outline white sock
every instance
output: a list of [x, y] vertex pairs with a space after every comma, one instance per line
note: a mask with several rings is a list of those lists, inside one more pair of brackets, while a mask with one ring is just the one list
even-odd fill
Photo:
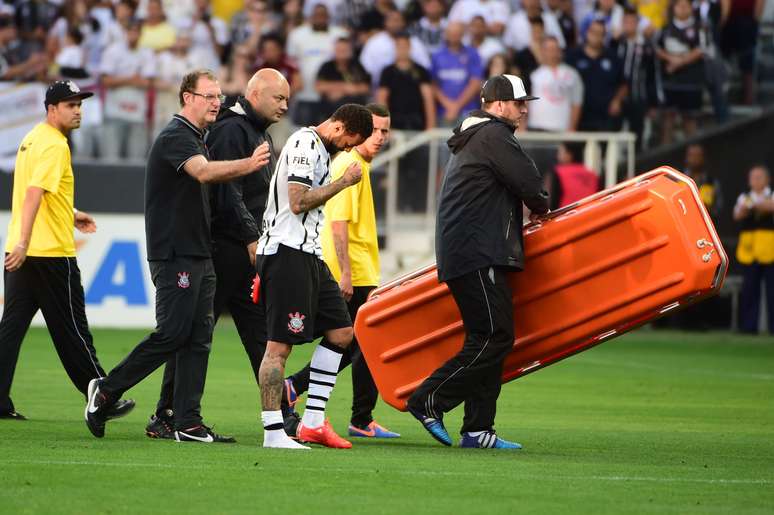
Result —
[[288, 437], [284, 430], [284, 425], [281, 411], [262, 411], [261, 416], [264, 429], [264, 440], [263, 447], [295, 449], [311, 449], [308, 447], [300, 444]]
[[303, 415], [302, 422], [306, 427], [317, 428], [323, 424], [325, 417], [325, 407], [336, 381], [339, 367], [342, 357], [342, 352], [321, 344], [316, 347], [311, 360], [309, 387], [307, 395], [306, 408]]
[[477, 437], [484, 433], [486, 431], [476, 431], [474, 432], [467, 432], [468, 435], [472, 437]]

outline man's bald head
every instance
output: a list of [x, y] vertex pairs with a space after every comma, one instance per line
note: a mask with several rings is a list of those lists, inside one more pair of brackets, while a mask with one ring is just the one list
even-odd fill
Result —
[[288, 109], [289, 93], [289, 85], [285, 77], [277, 69], [267, 68], [262, 68], [255, 73], [248, 82], [245, 92], [245, 97], [252, 107], [254, 111], [270, 123], [277, 123]]

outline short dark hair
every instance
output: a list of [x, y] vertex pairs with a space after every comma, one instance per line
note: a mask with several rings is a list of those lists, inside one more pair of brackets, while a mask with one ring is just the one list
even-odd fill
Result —
[[365, 106], [371, 113], [373, 115], [380, 117], [390, 117], [390, 113], [388, 108], [384, 104], [376, 103], [370, 103]]
[[263, 47], [266, 42], [273, 42], [284, 49], [284, 42], [282, 37], [277, 33], [272, 32], [262, 36], [259, 43], [259, 49]]
[[349, 103], [341, 106], [329, 117], [333, 121], [341, 121], [347, 133], [360, 135], [364, 138], [370, 137], [373, 131], [372, 115], [370, 110], [361, 105]]
[[68, 29], [68, 35], [76, 45], [80, 45], [83, 41], [84, 37], [80, 29], [76, 26], [73, 26]]
[[[607, 34], [607, 26], [604, 19], [599, 17], [595, 17], [589, 24], [589, 27], [593, 25], [600, 25]], [[587, 30], [588, 32], [588, 27]]]
[[184, 98], [184, 93], [194, 93], [199, 79], [201, 77], [205, 77], [210, 80], [217, 82], [217, 77], [213, 72], [207, 69], [197, 69], [186, 74], [181, 81], [179, 92], [179, 101], [181, 107], [185, 105]]
[[570, 155], [573, 162], [575, 163], [579, 163], [583, 162], [583, 155], [585, 147], [585, 142], [573, 141], [564, 141], [562, 144]]
[[624, 15], [627, 15], [639, 17], [639, 14], [636, 8], [635, 8], [630, 5], [626, 5], [628, 6], [625, 6], [623, 11]]
[[533, 17], [530, 17], [528, 21], [530, 25], [537, 25], [544, 26], [544, 22], [542, 18], [543, 17], [537, 16]]

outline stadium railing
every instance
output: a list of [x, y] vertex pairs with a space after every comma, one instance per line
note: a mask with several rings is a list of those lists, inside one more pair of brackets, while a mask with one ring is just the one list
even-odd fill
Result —
[[[384, 249], [388, 256], [394, 258], [395, 273], [406, 267], [410, 267], [426, 261], [432, 256], [437, 189], [444, 164], [444, 152], [448, 157], [448, 152], [441, 147], [452, 134], [451, 128], [437, 128], [421, 132], [393, 130], [389, 149], [376, 156], [372, 163], [372, 168], [377, 174], [381, 169], [386, 175], [386, 191], [384, 224], [382, 232], [385, 237]], [[584, 163], [591, 169], [604, 174], [605, 188], [617, 183], [619, 166], [624, 164], [626, 177], [635, 176], [635, 134], [627, 132], [519, 132], [516, 138], [526, 146], [538, 144], [554, 147], [563, 141], [585, 142]], [[412, 151], [424, 146], [428, 146], [427, 173], [427, 184], [425, 210], [417, 216], [399, 212], [399, 161]], [[601, 148], [605, 148], [604, 156]]]

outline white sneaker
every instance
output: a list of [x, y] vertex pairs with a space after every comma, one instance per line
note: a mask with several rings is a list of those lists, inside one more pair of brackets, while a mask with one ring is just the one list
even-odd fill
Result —
[[279, 430], [275, 431], [264, 431], [264, 437], [263, 448], [277, 448], [299, 450], [309, 450], [312, 448], [301, 444], [288, 437], [283, 430]]

